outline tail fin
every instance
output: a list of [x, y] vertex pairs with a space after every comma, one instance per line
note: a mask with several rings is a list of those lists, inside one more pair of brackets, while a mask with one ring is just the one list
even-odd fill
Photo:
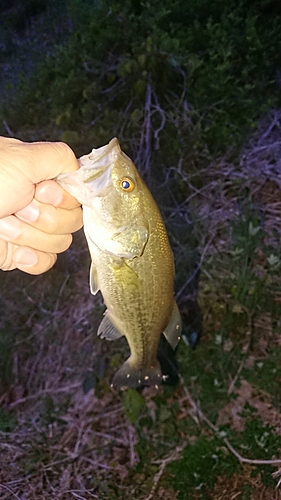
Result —
[[156, 364], [148, 368], [138, 369], [131, 365], [129, 358], [120, 368], [117, 372], [113, 378], [111, 386], [113, 389], [120, 390], [124, 390], [130, 388], [138, 388], [146, 386], [155, 386], [157, 389], [162, 382], [162, 375], [160, 366], [157, 360]]
[[163, 333], [161, 335], [160, 340], [158, 348], [157, 357], [160, 364], [163, 377], [163, 381], [165, 385], [176, 386], [179, 381], [178, 368], [177, 364], [175, 351], [167, 340]]

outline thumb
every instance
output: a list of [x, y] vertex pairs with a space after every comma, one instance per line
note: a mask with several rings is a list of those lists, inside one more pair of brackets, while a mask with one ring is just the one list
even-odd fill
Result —
[[29, 143], [25, 143], [15, 139], [0, 137], [0, 218], [14, 213], [20, 210], [29, 204], [33, 200], [35, 189], [35, 185], [44, 180], [52, 179], [61, 173], [70, 172], [79, 168], [79, 164], [72, 150], [64, 143], [41, 142]]
[[22, 143], [23, 147], [22, 154], [25, 154], [29, 161], [26, 169], [26, 173], [32, 183], [36, 184], [44, 180], [48, 180], [53, 179], [61, 173], [71, 172], [78, 169], [79, 165], [74, 153], [68, 145], [62, 142], [36, 142], [32, 143]]

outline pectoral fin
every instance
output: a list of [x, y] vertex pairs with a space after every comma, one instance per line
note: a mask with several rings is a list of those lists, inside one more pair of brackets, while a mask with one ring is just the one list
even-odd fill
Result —
[[92, 261], [90, 269], [90, 289], [91, 293], [95, 295], [99, 290], [98, 280], [97, 275], [97, 270]]
[[174, 304], [172, 314], [169, 322], [167, 326], [163, 332], [167, 340], [173, 349], [175, 349], [179, 341], [181, 336], [182, 326], [182, 322], [178, 307], [175, 301], [174, 300]]
[[115, 340], [124, 335], [112, 324], [106, 311], [105, 315], [98, 329], [97, 335], [106, 340], [111, 341]]
[[120, 290], [125, 291], [131, 294], [138, 293], [141, 289], [141, 284], [138, 276], [134, 270], [124, 261], [117, 264], [113, 264], [110, 266], [114, 276], [114, 280], [116, 284], [120, 289]]

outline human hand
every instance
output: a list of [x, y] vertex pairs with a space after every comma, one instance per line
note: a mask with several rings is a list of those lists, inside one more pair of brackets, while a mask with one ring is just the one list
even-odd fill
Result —
[[72, 233], [81, 228], [82, 224], [82, 211], [78, 201], [61, 188], [53, 179], [61, 173], [75, 171], [79, 166], [72, 150], [64, 143], [39, 142], [31, 143], [25, 143], [16, 139], [0, 137], [0, 270], [11, 270], [17, 268], [31, 274], [39, 274], [48, 270], [53, 266], [57, 258], [57, 254], [66, 250], [72, 242]]

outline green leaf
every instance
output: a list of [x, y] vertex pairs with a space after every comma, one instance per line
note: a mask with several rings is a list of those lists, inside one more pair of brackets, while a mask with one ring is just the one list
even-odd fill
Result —
[[135, 424], [145, 407], [145, 401], [144, 399], [137, 390], [131, 389], [129, 389], [124, 393], [123, 398], [123, 404], [125, 412], [125, 413], [131, 424]]

